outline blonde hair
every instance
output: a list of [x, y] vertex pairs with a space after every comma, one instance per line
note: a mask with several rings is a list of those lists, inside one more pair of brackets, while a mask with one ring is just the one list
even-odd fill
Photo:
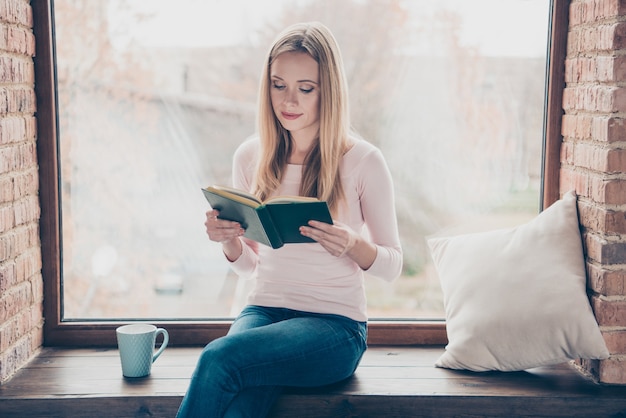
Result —
[[259, 96], [258, 129], [261, 147], [255, 182], [255, 194], [264, 199], [270, 196], [280, 185], [291, 149], [290, 132], [284, 129], [274, 114], [270, 97], [270, 68], [276, 57], [285, 52], [305, 52], [318, 62], [320, 89], [320, 126], [318, 140], [305, 159], [299, 195], [315, 197], [328, 202], [331, 212], [335, 213], [344, 195], [339, 173], [339, 167], [342, 155], [347, 151], [350, 128], [347, 85], [340, 51], [333, 35], [323, 24], [317, 22], [293, 24], [283, 31], [278, 37], [268, 53], [261, 76]]

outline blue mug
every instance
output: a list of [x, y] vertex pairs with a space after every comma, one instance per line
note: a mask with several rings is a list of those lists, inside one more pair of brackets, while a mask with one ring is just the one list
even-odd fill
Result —
[[[169, 336], [166, 330], [150, 324], [139, 323], [121, 326], [116, 329], [116, 333], [121, 362], [122, 368], [123, 376], [128, 377], [143, 377], [150, 374], [152, 363], [159, 357], [166, 347], [169, 341]], [[156, 339], [159, 334], [163, 334], [163, 342], [158, 350], [154, 353]]]

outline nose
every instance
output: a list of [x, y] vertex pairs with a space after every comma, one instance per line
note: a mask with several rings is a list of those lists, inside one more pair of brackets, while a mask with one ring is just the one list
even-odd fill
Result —
[[285, 100], [284, 100], [286, 105], [294, 105], [294, 106], [298, 104], [297, 95], [297, 93], [295, 89], [288, 89], [285, 95]]

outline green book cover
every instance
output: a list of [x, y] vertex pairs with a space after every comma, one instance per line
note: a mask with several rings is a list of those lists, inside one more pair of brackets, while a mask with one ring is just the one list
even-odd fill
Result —
[[280, 196], [261, 202], [252, 195], [240, 190], [219, 186], [210, 186], [202, 190], [211, 207], [220, 211], [220, 218], [239, 222], [245, 230], [244, 237], [251, 239], [274, 248], [279, 248], [288, 243], [299, 243], [314, 242], [313, 240], [300, 234], [299, 227], [307, 224], [308, 220], [316, 220], [332, 224], [332, 219], [326, 202], [313, 198], [293, 196]]

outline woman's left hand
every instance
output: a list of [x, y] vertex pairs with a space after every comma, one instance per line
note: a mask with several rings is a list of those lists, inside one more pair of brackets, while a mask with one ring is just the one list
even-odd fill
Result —
[[346, 225], [339, 222], [334, 222], [334, 224], [329, 224], [317, 221], [309, 221], [308, 226], [304, 226], [300, 227], [301, 234], [310, 238], [321, 244], [331, 255], [338, 257], [342, 256], [354, 248], [359, 237], [353, 230]]
[[301, 234], [313, 239], [321, 245], [333, 256], [338, 257], [346, 255], [359, 265], [360, 269], [367, 270], [372, 265], [377, 255], [377, 247], [372, 243], [363, 238], [348, 226], [342, 223], [335, 221], [333, 225], [317, 221], [309, 221], [307, 226], [300, 227]]

